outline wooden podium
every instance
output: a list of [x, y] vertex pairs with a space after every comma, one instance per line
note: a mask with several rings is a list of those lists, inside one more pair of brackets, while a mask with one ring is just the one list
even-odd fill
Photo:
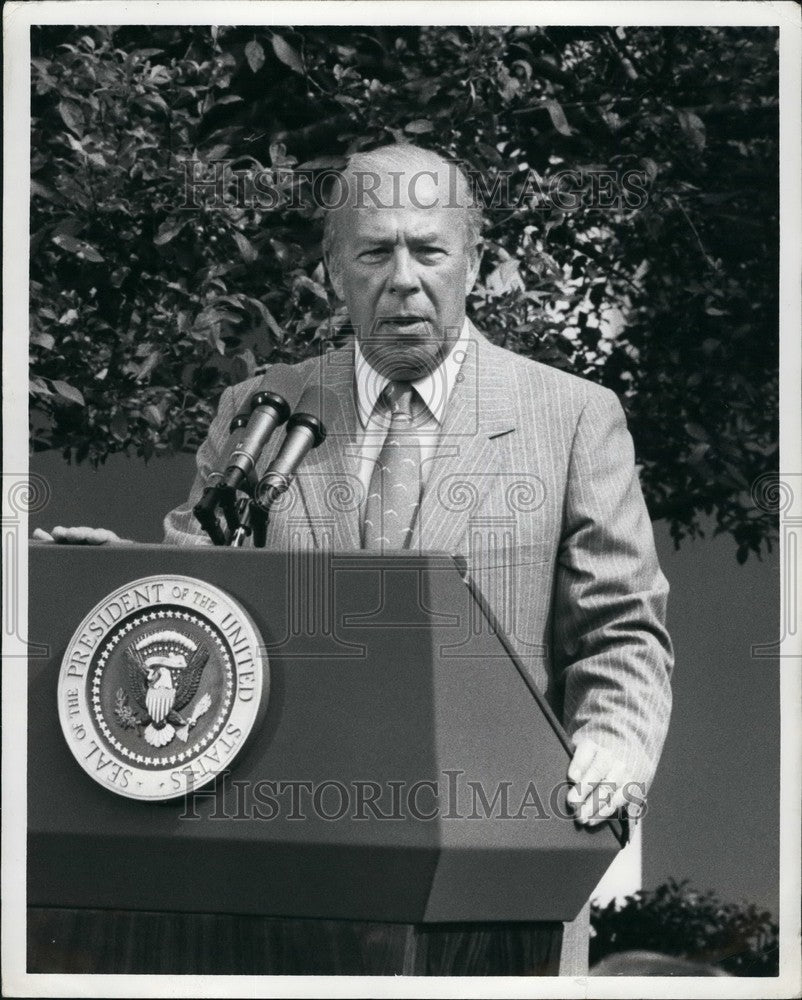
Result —
[[[152, 546], [91, 548], [31, 544], [29, 568], [29, 639], [49, 648], [49, 654], [29, 660], [28, 810], [28, 972], [323, 974], [556, 974], [563, 921], [574, 918], [621, 846], [622, 832], [614, 821], [590, 830], [576, 825], [564, 805], [569, 747], [564, 732], [449, 556], [439, 554], [301, 553]], [[209, 785], [175, 801], [145, 802], [122, 797], [85, 775], [67, 746], [58, 718], [57, 681], [64, 650], [89, 609], [128, 581], [177, 573], [216, 585], [244, 606], [263, 637], [271, 677], [267, 712], [241, 755]]]

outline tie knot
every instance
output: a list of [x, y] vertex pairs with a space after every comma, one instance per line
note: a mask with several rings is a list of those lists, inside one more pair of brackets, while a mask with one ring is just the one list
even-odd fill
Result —
[[400, 416], [405, 417], [411, 420], [413, 416], [413, 410], [414, 388], [410, 382], [390, 381], [382, 393], [384, 405], [393, 418]]

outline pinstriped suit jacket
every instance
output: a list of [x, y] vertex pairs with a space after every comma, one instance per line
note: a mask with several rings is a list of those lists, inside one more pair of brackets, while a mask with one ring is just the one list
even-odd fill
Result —
[[[670, 714], [673, 652], [664, 624], [668, 586], [656, 559], [652, 530], [636, 474], [632, 442], [618, 398], [607, 389], [492, 346], [473, 326], [460, 376], [451, 396], [437, 449], [424, 472], [426, 484], [411, 548], [460, 553], [526, 666], [573, 736], [581, 732], [614, 752], [631, 780], [650, 784], [661, 753]], [[306, 389], [304, 409], [320, 414], [328, 431], [326, 442], [308, 456], [280, 514], [271, 521], [268, 546], [286, 550], [301, 545], [347, 550], [360, 548], [360, 494], [354, 378], [354, 353], [352, 345], [293, 366], [275, 365], [265, 375], [227, 389], [197, 459], [198, 472], [187, 502], [165, 517], [166, 544], [209, 544], [191, 513], [209, 473], [225, 466], [229, 422], [257, 388], [271, 388], [294, 406]], [[262, 473], [278, 448], [280, 433], [267, 446], [257, 469]]]

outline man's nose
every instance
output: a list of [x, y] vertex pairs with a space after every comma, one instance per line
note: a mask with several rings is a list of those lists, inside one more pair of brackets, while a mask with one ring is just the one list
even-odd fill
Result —
[[389, 290], [396, 295], [408, 295], [418, 290], [419, 282], [413, 258], [406, 247], [397, 247], [394, 251], [392, 259], [392, 270], [389, 281]]

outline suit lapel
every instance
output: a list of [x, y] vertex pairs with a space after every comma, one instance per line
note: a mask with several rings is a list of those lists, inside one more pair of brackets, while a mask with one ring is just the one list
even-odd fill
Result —
[[359, 506], [361, 498], [356, 433], [358, 425], [354, 388], [354, 349], [351, 343], [341, 349], [322, 354], [307, 384], [309, 410], [320, 417], [327, 431], [325, 442], [307, 456], [297, 477], [297, 481], [317, 549], [351, 550], [360, 548]]
[[513, 373], [501, 354], [492, 350], [490, 344], [471, 324], [466, 356], [450, 398], [445, 421], [434, 457], [430, 461], [423, 498], [411, 544], [415, 550], [456, 551], [467, 529], [469, 518], [476, 513], [493, 481], [504, 446], [498, 439], [516, 429]]

